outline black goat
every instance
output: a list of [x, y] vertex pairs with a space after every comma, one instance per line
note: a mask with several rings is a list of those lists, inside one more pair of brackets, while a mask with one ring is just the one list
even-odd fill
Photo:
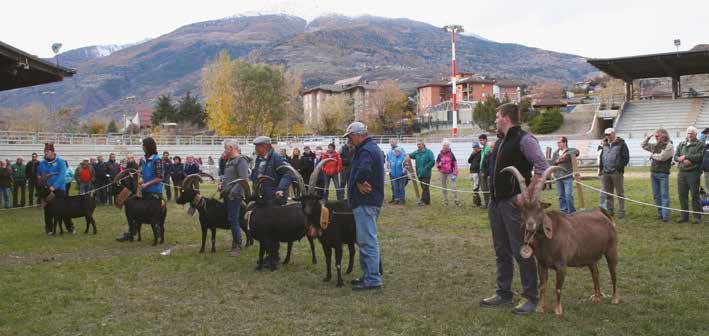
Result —
[[[307, 222], [301, 205], [296, 203], [281, 206], [266, 202], [260, 194], [260, 185], [269, 177], [261, 177], [255, 182], [254, 189], [256, 195], [247, 206], [245, 213], [245, 221], [248, 234], [259, 242], [259, 256], [256, 269], [261, 270], [264, 265], [264, 256], [267, 251], [269, 255], [268, 260], [271, 271], [275, 271], [277, 267], [279, 243], [284, 242], [288, 244], [286, 257], [283, 264], [287, 264], [290, 260], [293, 242], [301, 240], [307, 233]], [[302, 177], [290, 166], [285, 166], [281, 169], [288, 169], [295, 175], [298, 185], [299, 191], [304, 191], [304, 183]], [[313, 264], [317, 263], [314, 246], [313, 238], [307, 236], [310, 246]]]
[[154, 239], [153, 246], [164, 242], [164, 225], [167, 212], [167, 208], [161, 199], [145, 199], [137, 195], [138, 181], [138, 172], [133, 169], [127, 169], [117, 175], [113, 181], [117, 197], [115, 204], [118, 209], [123, 207], [129, 227], [129, 239], [131, 242], [136, 231], [138, 235], [138, 240], [140, 240], [140, 227], [142, 223], [146, 223], [150, 225], [153, 231]]
[[[216, 233], [216, 229], [231, 230], [227, 218], [227, 211], [224, 203], [212, 198], [206, 198], [202, 196], [199, 190], [199, 184], [202, 180], [201, 174], [193, 174], [188, 176], [183, 180], [181, 196], [176, 200], [177, 204], [188, 204], [198, 212], [201, 229], [201, 247], [199, 252], [203, 253], [205, 250], [207, 231], [211, 229], [211, 252], [215, 254]], [[246, 203], [242, 202], [242, 210], [240, 213], [240, 227], [246, 234], [247, 239], [246, 246], [253, 246], [253, 239], [249, 236], [244, 219], [244, 215], [246, 207]], [[246, 200], [250, 197], [248, 182], [242, 179], [234, 181], [234, 183], [240, 183], [246, 192]], [[213, 176], [205, 175], [213, 180]]]
[[86, 224], [85, 234], [89, 232], [90, 225], [93, 227], [93, 233], [97, 234], [96, 222], [93, 217], [93, 213], [96, 208], [96, 202], [91, 194], [73, 196], [59, 197], [54, 197], [47, 184], [47, 180], [50, 175], [40, 177], [37, 185], [40, 203], [44, 207], [45, 215], [45, 230], [53, 235], [55, 234], [58, 225], [62, 235], [64, 233], [61, 224], [62, 220], [66, 228], [73, 231], [73, 227], [72, 218], [85, 218]]

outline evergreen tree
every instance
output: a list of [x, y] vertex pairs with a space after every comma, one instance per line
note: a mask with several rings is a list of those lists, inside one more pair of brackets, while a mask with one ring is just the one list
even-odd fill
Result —
[[108, 125], [107, 128], [107, 133], [116, 133], [118, 132], [118, 128], [116, 123], [115, 120], [111, 120]]
[[475, 123], [477, 123], [482, 129], [491, 131], [495, 129], [495, 124], [496, 112], [497, 108], [502, 103], [493, 95], [489, 95], [484, 101], [480, 102], [475, 106], [473, 114]]
[[177, 108], [173, 105], [171, 95], [161, 95], [158, 100], [153, 110], [152, 115], [152, 125], [156, 126], [163, 122], [173, 121], [177, 121]]
[[177, 109], [177, 117], [175, 121], [180, 123], [191, 124], [201, 127], [205, 127], [207, 118], [205, 111], [201, 104], [198, 100], [197, 96], [193, 96], [189, 90], [184, 97], [179, 101]]

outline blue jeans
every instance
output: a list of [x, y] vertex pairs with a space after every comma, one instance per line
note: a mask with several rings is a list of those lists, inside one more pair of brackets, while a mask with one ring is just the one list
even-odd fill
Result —
[[[652, 172], [651, 176], [653, 197], [657, 206], [669, 207], [670, 203], [669, 188], [669, 174]], [[661, 216], [663, 220], [669, 220], [670, 216], [670, 210], [658, 208], [658, 215]]]
[[376, 221], [381, 211], [381, 207], [367, 206], [360, 206], [352, 210], [356, 223], [356, 233], [357, 243], [360, 249], [360, 266], [363, 273], [364, 286], [375, 286], [382, 285], [382, 278], [380, 272], [380, 253], [377, 232]]
[[573, 189], [573, 178], [566, 178], [561, 180], [557, 180], [556, 183], [557, 192], [559, 200], [560, 211], [566, 214], [570, 214], [576, 211], [574, 204]]
[[340, 187], [339, 174], [338, 174], [331, 176], [325, 175], [325, 181], [323, 197], [326, 200], [328, 200], [330, 181], [333, 181], [334, 185], [336, 189], [336, 194], [337, 200], [343, 200], [344, 198], [344, 190], [340, 190]]
[[79, 192], [80, 194], [84, 194], [88, 193], [91, 189], [92, 185], [91, 183], [79, 183]]
[[4, 204], [5, 208], [10, 208], [10, 188], [8, 187], [0, 187], [0, 195], [4, 200]]
[[234, 244], [241, 247], [241, 229], [239, 223], [239, 219], [241, 204], [241, 198], [236, 198], [235, 200], [231, 200], [227, 197], [225, 201], [225, 205], [227, 210], [227, 221], [231, 229]]
[[405, 178], [397, 178], [399, 179], [392, 178], [391, 185], [392, 183], [393, 196], [394, 200], [405, 201], [405, 190], [406, 182], [407, 182]]

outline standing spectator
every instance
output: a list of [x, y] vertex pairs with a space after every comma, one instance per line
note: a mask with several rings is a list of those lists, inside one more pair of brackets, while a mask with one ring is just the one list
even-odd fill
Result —
[[98, 189], [96, 193], [100, 204], [105, 205], [109, 205], [109, 192], [106, 187], [110, 182], [109, 167], [104, 160], [103, 155], [97, 156], [97, 161], [93, 168], [95, 175], [94, 174], [95, 188]]
[[186, 161], [184, 165], [184, 172], [186, 176], [194, 174], [198, 174], [200, 171], [200, 165], [196, 161], [193, 156], [189, 155], [186, 157]]
[[[524, 240], [524, 231], [521, 218], [521, 205], [525, 196], [531, 198], [538, 183], [542, 183], [541, 176], [548, 167], [537, 140], [519, 126], [519, 113], [517, 105], [507, 103], [497, 108], [496, 125], [500, 133], [494, 149], [495, 160], [491, 165], [494, 173], [491, 179], [491, 199], [488, 209], [488, 217], [491, 229], [496, 260], [496, 275], [497, 289], [495, 295], [480, 301], [481, 308], [499, 308], [512, 304], [513, 300], [512, 284], [514, 268], [513, 260], [517, 260], [522, 286], [523, 300], [512, 310], [516, 314], [530, 314], [534, 312], [539, 298], [537, 284], [536, 262], [534, 257], [526, 259], [519, 254]], [[513, 175], [502, 170], [510, 166], [515, 167], [529, 183], [529, 195], [521, 195], [521, 189]]]
[[624, 169], [629, 162], [629, 151], [624, 139], [617, 137], [614, 128], [608, 128], [604, 130], [605, 137], [602, 144], [601, 158], [600, 163], [601, 180], [603, 188], [606, 208], [613, 216], [614, 212], [614, 197], [611, 195], [615, 192], [618, 197], [618, 206], [619, 204], [618, 218], [622, 220], [625, 216], [624, 183]]
[[303, 162], [302, 161], [302, 156], [299, 148], [295, 147], [292, 151], [292, 155], [290, 159], [290, 163], [293, 167], [294, 169], [300, 173], [303, 178], [305, 178], [305, 176], [303, 176], [301, 171]]
[[342, 161], [338, 153], [335, 149], [335, 144], [331, 142], [328, 147], [327, 151], [322, 154], [322, 161], [329, 158], [334, 159], [334, 161], [330, 161], [324, 164], [322, 168], [325, 180], [323, 198], [328, 200], [330, 182], [332, 181], [336, 190], [336, 196], [338, 201], [344, 199], [344, 191], [341, 187], [339, 179], [339, 173], [343, 170]]
[[481, 198], [479, 193], [480, 187], [480, 164], [482, 152], [481, 153], [481, 148], [478, 142], [473, 142], [473, 148], [468, 160], [470, 167], [470, 175], [471, 185], [473, 193], [473, 203], [475, 207], [482, 207]]
[[553, 174], [556, 179], [556, 187], [559, 200], [560, 211], [566, 214], [570, 214], [576, 211], [574, 204], [573, 189], [573, 176], [569, 175], [569, 174], [573, 173], [572, 156], [578, 157], [579, 153], [577, 149], [568, 147], [568, 139], [562, 136], [557, 142], [558, 148], [554, 153], [552, 157], [552, 163], [561, 167], [564, 171], [558, 171]]
[[380, 289], [382, 285], [382, 276], [380, 272], [381, 263], [376, 221], [380, 214], [384, 196], [384, 158], [379, 148], [367, 134], [367, 128], [362, 122], [354, 122], [348, 126], [345, 135], [355, 148], [355, 152], [352, 161], [352, 168], [348, 188], [348, 201], [355, 217], [357, 241], [360, 249], [360, 264], [363, 276], [352, 281], [352, 291], [358, 291], [373, 290]]
[[92, 188], [92, 184], [95, 179], [95, 172], [94, 167], [90, 165], [89, 159], [84, 159], [76, 169], [74, 173], [74, 178], [78, 185], [80, 194], [85, 194], [89, 192]]
[[140, 169], [140, 167], [138, 163], [136, 161], [133, 154], [128, 154], [126, 158], [125, 169], [131, 169], [136, 170]]
[[416, 175], [422, 190], [421, 198], [418, 202], [418, 205], [430, 205], [430, 193], [431, 171], [435, 164], [435, 159], [431, 150], [427, 148], [423, 141], [419, 141], [417, 144], [417, 150], [409, 154], [409, 159], [415, 160]]
[[[665, 209], [658, 208], [658, 219], [663, 220], [666, 224], [669, 220], [671, 214], [669, 209], [666, 209], [670, 206], [669, 185], [669, 176], [672, 163], [672, 158], [674, 154], [674, 149], [672, 141], [670, 140], [668, 132], [664, 128], [659, 128], [652, 134], [648, 136], [642, 141], [641, 146], [644, 150], [651, 152], [650, 158], [651, 162], [651, 178], [653, 197], [656, 205], [665, 207]], [[648, 141], [654, 136], [656, 141], [653, 145]]]
[[70, 195], [71, 183], [73, 182], [74, 178], [74, 174], [72, 170], [70, 168], [68, 162], [65, 161], [66, 165], [65, 177], [66, 189], [66, 195], [68, 196]]
[[347, 184], [349, 177], [351, 169], [351, 162], [354, 152], [349, 144], [345, 143], [347, 144], [343, 144], [339, 152], [340, 156], [342, 160], [343, 170], [340, 177], [341, 185], [343, 189], [346, 189]]
[[454, 202], [457, 207], [460, 207], [460, 203], [458, 199], [456, 181], [458, 173], [457, 161], [450, 148], [450, 144], [447, 139], [444, 139], [441, 150], [436, 159], [436, 167], [440, 174], [443, 197], [443, 205], [448, 206], [448, 186], [449, 184], [453, 195]]
[[[677, 179], [680, 204], [682, 210], [688, 211], [688, 193], [691, 192], [692, 204], [692, 209], [694, 212], [703, 212], [702, 208], [700, 204], [700, 197], [699, 193], [700, 179], [702, 172], [701, 164], [703, 159], [705, 144], [701, 143], [697, 138], [698, 131], [695, 127], [691, 126], [687, 129], [687, 138], [679, 144], [675, 154], [674, 159], [678, 166], [679, 171]], [[689, 216], [688, 212], [682, 212], [677, 223], [684, 223], [688, 222]], [[699, 224], [701, 220], [701, 214], [695, 213], [692, 223]]]
[[230, 256], [236, 257], [240, 256], [242, 244], [241, 235], [241, 229], [239, 225], [239, 220], [241, 208], [241, 203], [245, 196], [242, 187], [239, 183], [232, 183], [240, 179], [248, 180], [248, 163], [239, 153], [239, 147], [237, 142], [233, 140], [226, 140], [224, 143], [224, 151], [225, 155], [228, 160], [225, 167], [223, 184], [219, 184], [218, 188], [225, 202], [225, 206], [227, 211], [227, 221], [231, 229], [233, 241]]
[[184, 166], [181, 160], [180, 156], [175, 156], [171, 172], [171, 175], [175, 197], [176, 201], [180, 197], [181, 193], [181, 189], [182, 183], [185, 177]]
[[[52, 143], [46, 143], [44, 150], [44, 160], [41, 161], [38, 170], [38, 176], [47, 176], [46, 185], [55, 198], [64, 198], [68, 196], [66, 178], [68, 164], [60, 157], [56, 154], [54, 146]], [[53, 231], [53, 219], [46, 207], [44, 212], [45, 226], [45, 233], [50, 235]], [[69, 231], [73, 234], [75, 233], [74, 227], [71, 220], [64, 220], [64, 223]]]
[[4, 201], [4, 208], [11, 208], [10, 195], [10, 190], [12, 186], [13, 182], [13, 174], [11, 168], [8, 166], [6, 161], [0, 161], [0, 196]]
[[287, 154], [287, 149], [285, 148], [280, 148], [279, 150], [279, 154], [286, 162], [290, 163], [290, 158]]
[[[386, 166], [388, 170], [391, 170], [391, 162], [393, 158], [395, 148], [398, 148], [398, 140], [393, 138], [389, 140], [390, 148], [389, 152], [386, 155]], [[392, 204], [396, 202], [394, 190], [395, 187], [393, 183], [391, 185], [392, 193], [392, 197], [389, 203]], [[403, 149], [399, 149], [405, 154], [403, 155], [407, 155], [403, 151]]]
[[106, 170], [108, 177], [109, 186], [107, 189], [108, 199], [109, 205], [114, 205], [115, 195], [112, 183], [116, 176], [121, 172], [122, 168], [119, 162], [116, 161], [116, 157], [114, 153], [109, 153], [109, 159], [106, 163]]
[[393, 155], [388, 161], [390, 178], [393, 188], [394, 200], [394, 204], [401, 205], [405, 204], [405, 187], [407, 182], [405, 169], [404, 168], [404, 162], [406, 158], [406, 155], [400, 147], [395, 147]]
[[483, 208], [487, 208], [489, 203], [490, 196], [489, 187], [490, 175], [488, 175], [488, 167], [489, 165], [487, 160], [491, 152], [491, 147], [488, 143], [488, 139], [486, 134], [481, 134], [478, 138], [480, 145], [481, 149], [480, 160], [480, 170], [479, 172], [480, 176], [479, 180], [480, 184], [480, 191], [483, 195]]
[[172, 171], [173, 165], [172, 161], [169, 156], [169, 152], [165, 151], [162, 158], [163, 170], [163, 174], [162, 181], [165, 186], [165, 192], [167, 201], [171, 201], [171, 183], [170, 179]]
[[35, 199], [39, 205], [39, 201], [36, 189], [37, 185], [37, 181], [39, 162], [37, 153], [32, 153], [31, 160], [27, 164], [25, 169], [25, 173], [27, 180], [28, 184], [29, 200], [29, 205], [33, 207]]
[[203, 165], [203, 162], [201, 157], [199, 157], [195, 160], [198, 165], [201, 166]]
[[315, 154], [311, 150], [309, 146], [305, 146], [303, 149], [303, 152], [301, 160], [301, 170], [299, 170], [304, 180], [307, 188], [309, 184], [310, 175], [312, 174], [314, 167]]
[[210, 154], [208, 157], [208, 165], [210, 166], [214, 166], [215, 164], [215, 162], [212, 156]]
[[15, 164], [14, 163], [11, 167], [13, 171], [13, 207], [24, 207], [26, 203], [25, 204], [26, 184], [27, 183], [26, 176], [26, 168], [21, 157], [18, 157]]
[[704, 174], [705, 190], [709, 191], [709, 137], [707, 137], [707, 134], [709, 134], [709, 128], [705, 128], [702, 133], [705, 137], [705, 144], [703, 157], [702, 166]]
[[223, 180], [224, 170], [225, 172], [225, 167], [227, 160], [225, 152], [224, 154], [223, 152], [220, 156], [218, 164], [218, 175], [220, 180]]

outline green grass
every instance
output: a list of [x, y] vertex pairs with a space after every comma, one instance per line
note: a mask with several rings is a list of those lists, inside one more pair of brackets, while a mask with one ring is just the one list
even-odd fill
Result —
[[[460, 194], [464, 208], [442, 207], [440, 191], [432, 190], [433, 206], [416, 207], [411, 186], [407, 187], [407, 206], [385, 206], [378, 224], [385, 271], [385, 288], [379, 293], [352, 293], [349, 288], [336, 288], [333, 282], [323, 284], [324, 258], [318, 245], [319, 264], [311, 265], [306, 241], [295, 244], [293, 261], [276, 272], [254, 272], [257, 248], [248, 248], [239, 259], [226, 256], [231, 237], [227, 231], [218, 232], [218, 253], [198, 254], [199, 230], [196, 218], [188, 217], [182, 208], [170, 203], [165, 246], [151, 247], [152, 233], [144, 226], [144, 242], [118, 243], [113, 239], [125, 230], [125, 216], [115, 208], [102, 207], [97, 210], [98, 235], [83, 235], [84, 220], [76, 221], [80, 234], [45, 237], [40, 210], [31, 209], [0, 212], [0, 335], [187, 335], [196, 334], [291, 335], [432, 335], [709, 335], [709, 296], [708, 225], [666, 224], [656, 221], [654, 209], [628, 204], [627, 219], [618, 222], [620, 240], [619, 289], [621, 304], [612, 306], [607, 296], [599, 306], [591, 302], [593, 287], [588, 269], [569, 269], [563, 295], [565, 319], [559, 320], [552, 312], [524, 317], [514, 316], [507, 311], [480, 310], [478, 300], [495, 292], [495, 262], [486, 212], [472, 208], [470, 194]], [[626, 181], [627, 196], [651, 202], [648, 178], [634, 178]], [[610, 294], [609, 274], [603, 260], [600, 265], [603, 294]], [[598, 193], [586, 192], [587, 205], [598, 205]], [[459, 189], [470, 189], [466, 174], [461, 175]], [[556, 204], [555, 193], [547, 191], [544, 198]], [[169, 247], [177, 247], [168, 257], [159, 254]], [[514, 290], [520, 291], [519, 278], [515, 273]], [[676, 197], [674, 179], [670, 190]], [[359, 274], [358, 259], [354, 273]]]

